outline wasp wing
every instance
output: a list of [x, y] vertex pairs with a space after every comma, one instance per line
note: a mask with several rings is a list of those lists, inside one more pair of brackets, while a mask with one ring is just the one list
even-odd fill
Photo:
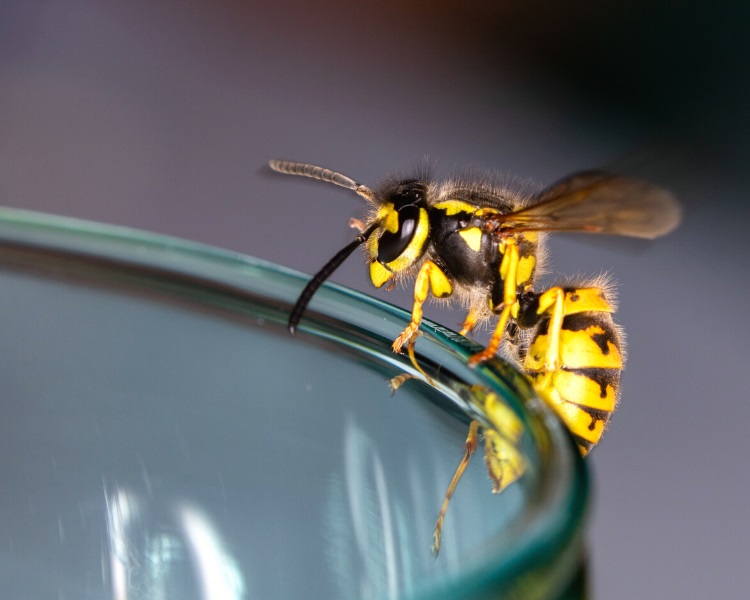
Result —
[[514, 213], [487, 216], [488, 230], [493, 231], [551, 231], [584, 232], [628, 236], [651, 239], [667, 234], [677, 226], [680, 220], [680, 208], [676, 199], [669, 191], [641, 180], [612, 175], [597, 171], [590, 171], [572, 175], [551, 186], [536, 196], [534, 203]]

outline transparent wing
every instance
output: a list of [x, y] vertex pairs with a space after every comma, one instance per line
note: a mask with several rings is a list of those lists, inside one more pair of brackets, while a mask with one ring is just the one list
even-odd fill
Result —
[[555, 231], [582, 232], [628, 236], [651, 239], [667, 234], [679, 224], [681, 211], [678, 201], [669, 191], [640, 180], [610, 175], [596, 170], [572, 175], [551, 186], [538, 195], [535, 203], [516, 212], [508, 214], [487, 216], [487, 227], [489, 231]]

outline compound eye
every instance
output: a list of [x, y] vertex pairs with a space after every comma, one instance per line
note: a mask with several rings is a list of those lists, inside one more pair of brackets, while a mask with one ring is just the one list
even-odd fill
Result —
[[413, 238], [416, 231], [420, 215], [420, 209], [415, 206], [406, 206], [398, 211], [398, 229], [395, 233], [386, 231], [380, 236], [378, 244], [378, 262], [386, 264], [396, 260], [406, 249]]

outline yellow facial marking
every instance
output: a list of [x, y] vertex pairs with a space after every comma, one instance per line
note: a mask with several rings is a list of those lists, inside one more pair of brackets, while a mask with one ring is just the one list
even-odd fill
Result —
[[387, 269], [377, 261], [370, 262], [370, 277], [373, 284], [379, 288], [387, 282], [393, 277], [393, 273]]
[[391, 203], [387, 203], [378, 210], [377, 217], [377, 221], [381, 221], [383, 228], [392, 233], [396, 233], [398, 230], [398, 212], [394, 209], [394, 205]]
[[477, 227], [473, 227], [471, 228], [459, 231], [459, 234], [466, 243], [471, 250], [478, 253], [481, 248], [482, 235], [482, 231]]
[[378, 251], [378, 233], [372, 235], [367, 239], [366, 244], [366, 248], [369, 260], [371, 263], [377, 259]]

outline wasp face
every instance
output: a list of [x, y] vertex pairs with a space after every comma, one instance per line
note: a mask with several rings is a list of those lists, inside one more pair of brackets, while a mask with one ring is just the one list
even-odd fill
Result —
[[392, 278], [394, 274], [407, 269], [419, 260], [424, 253], [429, 233], [429, 222], [426, 206], [427, 185], [423, 182], [418, 180], [403, 180], [384, 191], [382, 204], [377, 213], [375, 220], [380, 225], [368, 242], [367, 248], [370, 265], [370, 274], [373, 284], [379, 287]]
[[415, 235], [419, 221], [421, 205], [423, 207], [426, 189], [424, 183], [417, 181], [405, 181], [398, 184], [396, 188], [388, 195], [386, 204], [388, 208], [386, 218], [396, 222], [396, 232], [387, 229], [379, 236], [377, 261], [383, 264], [391, 263], [404, 253]]

